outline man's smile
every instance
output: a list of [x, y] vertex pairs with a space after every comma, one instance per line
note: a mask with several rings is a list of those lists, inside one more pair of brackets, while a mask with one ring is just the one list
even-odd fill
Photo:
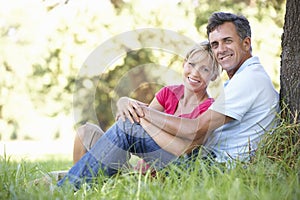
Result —
[[227, 54], [225, 55], [219, 56], [218, 60], [219, 59], [221, 61], [223, 61], [232, 57], [234, 55], [232, 54]]

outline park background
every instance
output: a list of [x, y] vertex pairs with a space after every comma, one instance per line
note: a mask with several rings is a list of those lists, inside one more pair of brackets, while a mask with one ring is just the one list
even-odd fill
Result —
[[[73, 138], [75, 133], [76, 123], [74, 119], [73, 100], [78, 74], [83, 64], [91, 53], [100, 45], [117, 35], [140, 28], [159, 28], [177, 32], [196, 41], [206, 40], [206, 27], [207, 19], [212, 12], [219, 11], [241, 13], [249, 19], [252, 28], [253, 54], [259, 56], [278, 92], [280, 88], [280, 67], [281, 37], [283, 29], [285, 1], [267, 0], [230, 0], [226, 1], [206, 0], [167, 0], [163, 1], [155, 0], [150, 1], [144, 0], [61, 0], [19, 0], [5, 1], [1, 0], [0, 15], [0, 107], [0, 153], [10, 155], [16, 158], [20, 156], [31, 159], [48, 155], [64, 155], [71, 159]], [[98, 122], [104, 130], [113, 122], [112, 99], [116, 98], [114, 91], [122, 74], [142, 64], [155, 63], [180, 71], [181, 65], [180, 58], [166, 53], [141, 49], [136, 51], [132, 51], [116, 60], [103, 72], [97, 88], [94, 105], [97, 114]], [[136, 86], [128, 95], [136, 98], [144, 97], [140, 100], [149, 101], [153, 96], [144, 94], [154, 94], [160, 85], [150, 84]], [[83, 106], [82, 122], [88, 121], [90, 117]], [[147, 82], [147, 74], [150, 72], [146, 70], [137, 75]], [[83, 87], [89, 87], [89, 82], [83, 82]], [[136, 85], [134, 77], [129, 84]], [[82, 101], [87, 94], [82, 92]]]

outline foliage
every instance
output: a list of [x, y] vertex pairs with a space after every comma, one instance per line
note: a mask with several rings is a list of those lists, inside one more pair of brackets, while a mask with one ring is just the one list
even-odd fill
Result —
[[300, 141], [300, 137], [299, 133], [300, 129], [300, 124], [290, 124], [284, 121], [276, 128], [276, 130], [272, 135], [268, 135], [260, 142], [265, 145], [260, 152], [260, 156], [265, 156], [272, 162], [276, 162], [281, 165], [286, 169], [299, 169]]
[[0, 199], [252, 199], [300, 199], [300, 176], [299, 172], [300, 164], [299, 150], [300, 142], [300, 135], [295, 133], [300, 129], [299, 125], [289, 124], [282, 123], [272, 134], [267, 134], [263, 142], [251, 163], [237, 163], [234, 168], [229, 169], [223, 165], [214, 164], [198, 159], [188, 170], [184, 167], [173, 165], [157, 173], [157, 178], [151, 177], [150, 171], [144, 176], [139, 173], [130, 171], [122, 173], [110, 178], [100, 176], [95, 180], [99, 183], [90, 185], [93, 187], [88, 187], [85, 184], [81, 189], [74, 193], [71, 187], [58, 188], [44, 184], [33, 185], [32, 181], [43, 176], [51, 170], [55, 170], [68, 169], [71, 165], [71, 161], [50, 158], [49, 160], [31, 162], [24, 160], [20, 162], [16, 162], [9, 157], [1, 157], [0, 162], [0, 174], [1, 178], [0, 189]]
[[[242, 1], [238, 0], [222, 1], [208, 0], [164, 1], [124, 1], [120, 0], [102, 1], [93, 0], [67, 1], [54, 1], [14, 0], [9, 2], [5, 1], [0, 9], [0, 41], [1, 45], [0, 54], [0, 71], [1, 75], [0, 86], [0, 140], [19, 139], [54, 139], [58, 135], [63, 138], [70, 138], [70, 132], [73, 132], [73, 96], [78, 73], [83, 62], [95, 48], [115, 35], [130, 30], [143, 27], [152, 27], [172, 30], [191, 38], [196, 41], [201, 41], [206, 38], [205, 27], [207, 19], [211, 12], [222, 10], [242, 13], [249, 18], [253, 29], [253, 51], [260, 56], [262, 62], [273, 79], [274, 85], [279, 88], [279, 72], [280, 39], [282, 31], [284, 5], [284, 1], [268, 1], [260, 0]], [[143, 50], [129, 53], [108, 66], [109, 70], [104, 71], [96, 92], [96, 98], [92, 105], [96, 108], [99, 123], [105, 128], [113, 122], [114, 109], [110, 104], [114, 102], [117, 96], [113, 91], [120, 76], [126, 71], [144, 63], [154, 63], [180, 71], [180, 59], [160, 53]], [[124, 95], [141, 98], [150, 93], [144, 100], [149, 101], [161, 85], [157, 84], [146, 86], [142, 84], [134, 87], [137, 91], [130, 91]], [[85, 114], [81, 122], [89, 120], [91, 113], [85, 113], [83, 107], [81, 112]], [[148, 71], [138, 74], [146, 80]], [[261, 32], [267, 25], [268, 31]], [[135, 77], [130, 84], [135, 83]]]
[[[116, 66], [114, 70], [108, 72], [102, 75], [97, 88], [96, 93], [95, 99], [99, 100], [95, 104], [96, 109], [97, 117], [100, 126], [106, 129], [114, 122], [114, 118], [112, 110], [112, 107], [106, 106], [100, 106], [105, 102], [112, 101], [112, 106], [116, 105], [116, 100], [122, 96], [129, 96], [138, 100], [148, 103], [153, 99], [155, 93], [161, 86], [157, 86], [153, 85], [149, 79], [150, 78], [145, 68], [144, 67], [134, 73], [127, 78], [127, 80], [123, 80], [123, 83], [119, 83], [124, 75], [120, 73], [128, 72], [137, 67], [146, 64], [153, 63], [157, 62], [151, 58], [151, 52], [142, 49], [137, 51], [132, 51], [127, 54], [122, 65]], [[143, 88], [142, 83], [146, 83]], [[115, 93], [109, 92], [105, 92], [107, 91], [112, 91]], [[120, 94], [116, 94], [118, 90]], [[142, 86], [141, 90], [138, 89]], [[132, 91], [127, 88], [133, 89]], [[116, 79], [117, 76], [120, 79]], [[105, 105], [109, 105], [108, 103]], [[149, 94], [151, 95], [144, 95]], [[155, 70], [155, 68], [152, 69]], [[110, 116], [107, 115], [110, 114]]]

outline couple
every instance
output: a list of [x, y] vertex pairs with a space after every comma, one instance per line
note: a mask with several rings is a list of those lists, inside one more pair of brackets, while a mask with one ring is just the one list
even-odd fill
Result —
[[[158, 170], [172, 162], [182, 155], [192, 156], [200, 146], [205, 148], [205, 152], [200, 150], [201, 156], [213, 156], [216, 162], [229, 163], [236, 160], [248, 161], [255, 151], [262, 135], [273, 127], [278, 107], [278, 94], [275, 90], [269, 77], [263, 68], [258, 58], [252, 56], [251, 39], [251, 30], [248, 20], [244, 17], [229, 13], [218, 12], [212, 14], [208, 21], [207, 32], [209, 43], [197, 46], [188, 53], [183, 64], [183, 85], [165, 87], [158, 92], [149, 106], [135, 100], [123, 97], [117, 102], [119, 120], [102, 135], [101, 130], [88, 123], [79, 129], [83, 133], [100, 131], [101, 136], [87, 153], [80, 158], [74, 158], [76, 164], [72, 167], [64, 178], [58, 182], [58, 187], [70, 182], [77, 190], [84, 181], [89, 182], [97, 175], [100, 169], [105, 175], [111, 176], [117, 173], [128, 161], [130, 153], [138, 156]], [[209, 82], [218, 76], [218, 63], [226, 71], [229, 79], [224, 85], [224, 92], [214, 101], [208, 96], [206, 89]]]

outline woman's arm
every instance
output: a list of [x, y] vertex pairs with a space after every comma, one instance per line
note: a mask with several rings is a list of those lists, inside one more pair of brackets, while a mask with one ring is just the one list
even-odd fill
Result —
[[179, 137], [190, 140], [200, 140], [206, 137], [206, 134], [210, 132], [228, 122], [232, 120], [232, 118], [226, 116], [220, 113], [211, 110], [207, 110], [207, 111], [200, 115], [195, 119], [182, 118], [156, 111], [156, 110], [143, 106], [144, 119], [153, 124], [164, 131], [171, 134], [171, 135]]
[[[140, 117], [143, 117], [144, 115], [143, 111], [142, 106], [148, 106], [147, 104], [131, 98], [127, 97], [121, 97], [117, 102], [117, 107], [116, 120], [120, 118], [121, 118], [124, 122], [127, 117], [131, 122], [131, 123], [136, 122], [140, 122]], [[164, 110], [164, 108], [158, 101], [155, 96], [149, 105], [149, 107], [155, 110], [163, 112]]]
[[[165, 109], [164, 108], [159, 102], [155, 96], [151, 102], [148, 107], [149, 107], [155, 110], [162, 112], [164, 112]], [[141, 111], [143, 111], [142, 107], [141, 106]]]
[[131, 123], [138, 122], [139, 122], [141, 116], [144, 116], [143, 110], [141, 109], [141, 105], [145, 106], [149, 106], [148, 105], [142, 102], [132, 99], [128, 97], [121, 97], [117, 102], [117, 108], [116, 119], [117, 121], [120, 117], [124, 122], [127, 117], [131, 122]]

